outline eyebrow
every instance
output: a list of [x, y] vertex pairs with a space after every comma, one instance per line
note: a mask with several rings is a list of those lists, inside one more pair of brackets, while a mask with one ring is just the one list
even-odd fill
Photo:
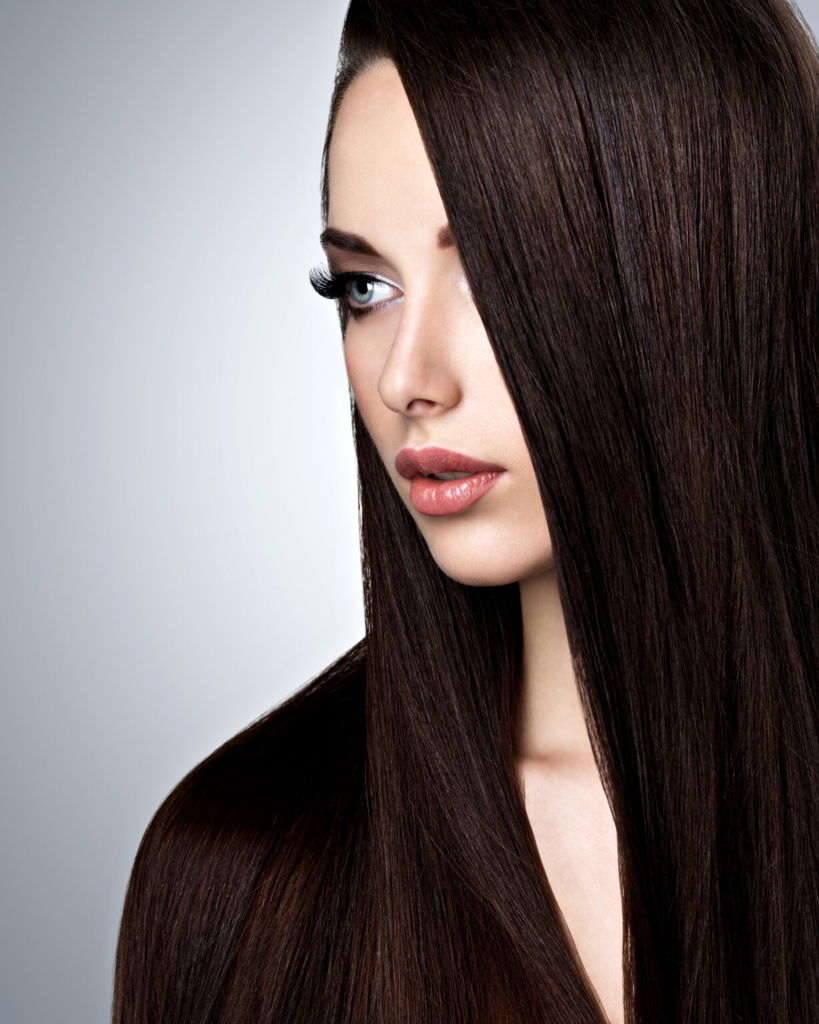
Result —
[[[326, 250], [328, 245], [344, 252], [367, 256], [382, 259], [381, 255], [365, 239], [360, 236], [333, 228], [327, 228], [320, 235], [321, 246]], [[454, 239], [449, 224], [445, 224], [437, 231], [437, 244], [439, 248], [448, 248], [455, 245]]]
[[329, 244], [340, 251], [369, 256], [381, 259], [380, 254], [362, 237], [332, 228], [328, 228], [321, 233], [320, 240], [322, 246], [325, 250]]

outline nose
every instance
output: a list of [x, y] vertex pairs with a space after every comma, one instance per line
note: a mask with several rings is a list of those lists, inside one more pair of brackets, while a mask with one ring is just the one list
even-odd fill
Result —
[[414, 301], [404, 296], [400, 322], [378, 381], [378, 391], [383, 402], [390, 409], [403, 415], [417, 418], [437, 414], [453, 407], [461, 400], [462, 391], [457, 362], [457, 328], [445, 315], [445, 303], [437, 302], [431, 294], [427, 300], [417, 297]]

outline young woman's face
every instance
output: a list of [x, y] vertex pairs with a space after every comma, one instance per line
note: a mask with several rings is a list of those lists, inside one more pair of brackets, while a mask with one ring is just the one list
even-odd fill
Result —
[[332, 273], [340, 276], [350, 316], [345, 342], [346, 366], [357, 406], [393, 481], [441, 569], [456, 580], [473, 585], [497, 585], [520, 580], [551, 567], [551, 543], [533, 469], [517, 417], [449, 233], [445, 211], [411, 108], [394, 65], [384, 60], [354, 79], [341, 105], [329, 152], [329, 217], [324, 242]]

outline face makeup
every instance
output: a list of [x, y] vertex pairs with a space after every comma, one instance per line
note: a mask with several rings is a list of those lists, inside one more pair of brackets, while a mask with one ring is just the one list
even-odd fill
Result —
[[503, 467], [442, 448], [430, 446], [419, 450], [408, 448], [401, 449], [395, 458], [395, 468], [401, 476], [411, 481], [410, 496], [412, 503], [417, 511], [427, 516], [446, 516], [458, 514], [476, 503], [495, 486], [504, 471]]
[[469, 585], [498, 585], [520, 580], [551, 567], [551, 543], [535, 475], [516, 412], [473, 298], [415, 119], [394, 66], [383, 60], [354, 79], [341, 104], [328, 155], [329, 203], [327, 227], [322, 237], [329, 267], [312, 275], [317, 292], [341, 303], [347, 315], [344, 345], [346, 366], [356, 405], [397, 491], [443, 572]]

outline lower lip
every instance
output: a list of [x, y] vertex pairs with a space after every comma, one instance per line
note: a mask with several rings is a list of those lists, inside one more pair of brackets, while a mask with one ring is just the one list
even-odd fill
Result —
[[500, 471], [484, 471], [457, 480], [443, 481], [422, 475], [412, 477], [410, 493], [411, 501], [418, 512], [430, 516], [450, 516], [466, 510], [477, 502], [494, 487], [502, 475]]

